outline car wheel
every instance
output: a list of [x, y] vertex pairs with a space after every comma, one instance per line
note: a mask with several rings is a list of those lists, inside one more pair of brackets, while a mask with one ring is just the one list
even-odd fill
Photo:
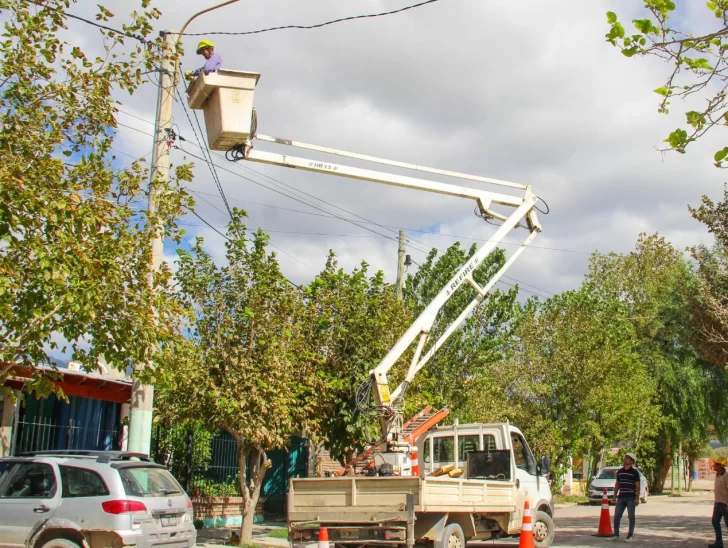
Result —
[[42, 548], [80, 548], [79, 544], [71, 540], [63, 538], [58, 538], [50, 540], [42, 545]]
[[536, 548], [548, 548], [553, 542], [555, 534], [555, 528], [553, 520], [550, 515], [542, 511], [537, 511], [533, 526], [533, 535]]
[[460, 525], [456, 523], [450, 523], [445, 528], [441, 540], [433, 542], [433, 548], [465, 548], [466, 541], [465, 540], [464, 533]]

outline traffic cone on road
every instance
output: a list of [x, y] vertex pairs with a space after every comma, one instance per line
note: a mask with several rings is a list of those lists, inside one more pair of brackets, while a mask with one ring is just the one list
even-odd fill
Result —
[[597, 533], [592, 536], [601, 537], [614, 537], [609, 509], [609, 501], [606, 487], [603, 492], [602, 506], [599, 525]]
[[525, 502], [519, 544], [519, 548], [535, 548], [531, 515], [529, 503], [527, 499]]
[[329, 538], [328, 529], [325, 527], [321, 527], [319, 531], [318, 542], [318, 548], [329, 548]]

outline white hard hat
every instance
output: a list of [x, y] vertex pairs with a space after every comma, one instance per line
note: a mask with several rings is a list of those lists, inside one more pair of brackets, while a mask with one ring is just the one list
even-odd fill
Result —
[[631, 458], [633, 464], [636, 463], [636, 456], [634, 453], [630, 452], [629, 452], [624, 456]]

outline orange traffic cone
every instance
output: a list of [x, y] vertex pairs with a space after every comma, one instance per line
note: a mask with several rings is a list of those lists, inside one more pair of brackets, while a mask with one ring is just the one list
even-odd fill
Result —
[[418, 452], [416, 448], [413, 448], [410, 454], [411, 458], [411, 470], [412, 476], [416, 477], [420, 477], [420, 471], [418, 459]]
[[318, 548], [329, 548], [329, 538], [328, 529], [325, 527], [321, 527], [319, 531], [318, 542]]
[[609, 501], [606, 487], [603, 492], [602, 506], [599, 525], [597, 533], [592, 536], [601, 537], [614, 537], [609, 509]]
[[526, 499], [524, 507], [522, 524], [519, 543], [519, 548], [535, 548], [531, 515], [529, 502]]

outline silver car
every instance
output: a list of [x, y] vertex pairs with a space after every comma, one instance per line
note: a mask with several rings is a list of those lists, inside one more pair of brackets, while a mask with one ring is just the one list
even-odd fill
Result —
[[190, 547], [196, 545], [196, 531], [194, 527], [191, 501], [179, 484], [164, 467], [153, 462], [144, 455], [118, 452], [65, 451], [50, 451], [0, 459], [0, 547], [19, 546], [36, 548], [121, 547], [127, 545], [143, 548], [155, 546], [176, 547]]
[[[617, 466], [613, 467], [607, 467], [600, 469], [594, 477], [588, 491], [588, 495], [590, 503], [594, 504], [602, 502], [604, 489], [607, 489], [607, 494], [610, 502], [614, 502], [614, 489], [616, 482], [616, 473], [622, 467]], [[646, 478], [639, 469], [635, 468], [640, 476], [640, 502], [647, 503], [649, 493]]]

